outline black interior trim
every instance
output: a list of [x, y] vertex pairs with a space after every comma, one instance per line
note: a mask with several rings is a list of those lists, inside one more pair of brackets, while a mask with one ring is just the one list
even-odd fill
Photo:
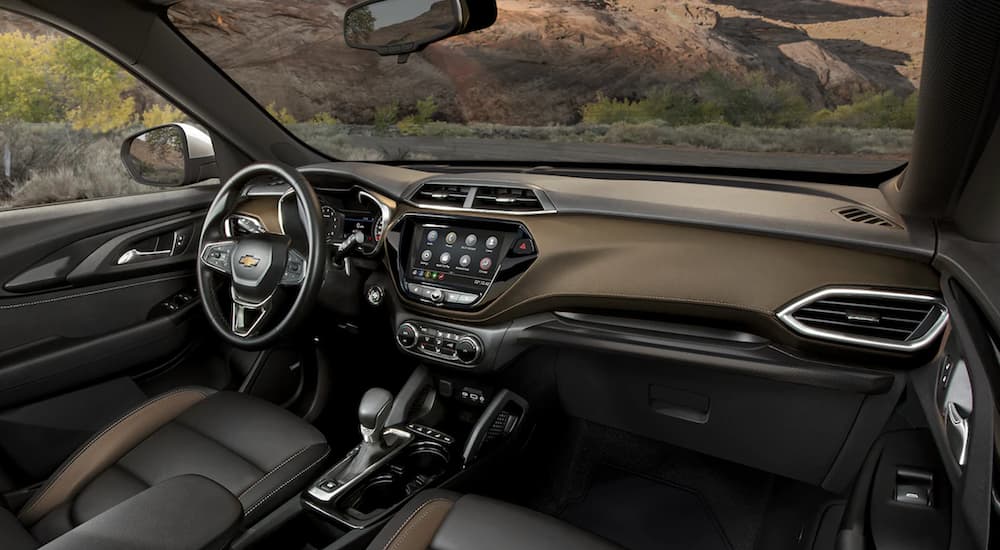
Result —
[[581, 349], [617, 353], [658, 360], [683, 362], [734, 374], [741, 374], [770, 380], [866, 394], [878, 394], [886, 392], [892, 387], [894, 377], [892, 373], [814, 363], [796, 359], [771, 347], [759, 344], [721, 346], [718, 342], [706, 341], [699, 343], [683, 337], [652, 336], [639, 330], [554, 321], [527, 328], [518, 333], [518, 341], [526, 343], [572, 347]]

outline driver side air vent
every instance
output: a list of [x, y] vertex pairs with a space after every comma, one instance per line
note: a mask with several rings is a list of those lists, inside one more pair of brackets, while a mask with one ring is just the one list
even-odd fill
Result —
[[860, 207], [848, 206], [833, 211], [842, 217], [851, 222], [890, 228], [898, 228], [899, 226], [881, 215]]
[[420, 187], [414, 196], [415, 202], [425, 205], [458, 207], [459, 208], [463, 207], [471, 189], [471, 186], [463, 185], [439, 184], [428, 183]]
[[778, 315], [783, 322], [797, 332], [811, 337], [844, 343], [900, 351], [912, 351], [923, 347], [931, 342], [945, 327], [948, 317], [947, 310], [938, 298], [929, 295], [851, 288], [829, 288], [808, 295], [785, 308]]

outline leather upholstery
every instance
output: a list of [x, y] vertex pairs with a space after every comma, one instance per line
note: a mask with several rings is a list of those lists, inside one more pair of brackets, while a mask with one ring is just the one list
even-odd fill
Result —
[[612, 550], [620, 547], [548, 516], [520, 507], [475, 495], [460, 495], [445, 491], [435, 490], [422, 492], [395, 514], [367, 548], [369, 550], [507, 550], [514, 548], [521, 550], [538, 550], [560, 548], [579, 550]]
[[[242, 523], [249, 526], [307, 486], [330, 451], [322, 434], [309, 424], [288, 411], [244, 394], [185, 388], [153, 399], [129, 413], [94, 438], [64, 464], [34, 499], [23, 508], [20, 518], [38, 541], [45, 543], [92, 519], [121, 502], [170, 479], [189, 474], [201, 475], [219, 484], [237, 497], [244, 510]], [[126, 431], [127, 437], [114, 434], [122, 426], [156, 426], [137, 442], [134, 431]], [[186, 407], [174, 406], [175, 417], [164, 418], [162, 402], [180, 399], [176, 395], [183, 395]], [[96, 453], [102, 460], [89, 460], [90, 456], [106, 446], [113, 450]]]
[[242, 508], [233, 495], [223, 487], [205, 477], [194, 475], [186, 475], [173, 478], [150, 488], [120, 503], [44, 546], [42, 550], [75, 550], [91, 548], [105, 550], [147, 550], [153, 548], [212, 550], [224, 548], [232, 539], [242, 518]]

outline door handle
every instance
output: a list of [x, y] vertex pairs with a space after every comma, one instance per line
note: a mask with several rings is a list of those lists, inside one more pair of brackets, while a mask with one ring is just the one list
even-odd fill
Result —
[[120, 256], [117, 261], [117, 265], [122, 265], [134, 262], [135, 261], [154, 258], [160, 256], [167, 256], [171, 255], [172, 250], [163, 250], [141, 251], [134, 248], [127, 251]]
[[[190, 226], [154, 237], [151, 237], [137, 244], [120, 255], [116, 261], [116, 265], [122, 265], [164, 257], [174, 256], [182, 253], [186, 250], [192, 231]], [[164, 245], [168, 248], [158, 249]], [[141, 250], [148, 247], [152, 250]]]

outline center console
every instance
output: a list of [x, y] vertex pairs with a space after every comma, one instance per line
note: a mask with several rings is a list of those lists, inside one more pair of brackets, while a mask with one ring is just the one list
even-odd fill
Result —
[[529, 406], [523, 398], [505, 389], [494, 391], [482, 388], [463, 387], [460, 398], [450, 381], [434, 378], [426, 370], [418, 369], [402, 389], [398, 402], [394, 402], [392, 394], [380, 388], [370, 389], [362, 399], [358, 410], [362, 441], [316, 480], [301, 496], [304, 507], [342, 529], [363, 530], [385, 519], [417, 491], [452, 483], [485, 455], [494, 451], [499, 443], [509, 440], [522, 425]]
[[449, 217], [436, 215], [404, 215], [389, 231], [386, 242], [396, 281], [403, 296], [420, 303], [451, 310], [473, 310], [483, 307], [506, 289], [538, 257], [535, 242], [525, 227], [520, 223], [489, 219]]

